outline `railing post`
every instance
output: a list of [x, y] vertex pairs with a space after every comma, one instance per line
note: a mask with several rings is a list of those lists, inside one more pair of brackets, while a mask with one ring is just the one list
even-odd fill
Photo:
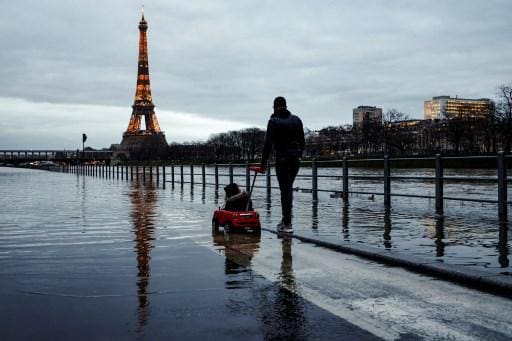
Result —
[[175, 170], [174, 163], [172, 163], [171, 166], [171, 185], [174, 190], [175, 180]]
[[206, 164], [202, 163], [202, 183], [203, 189], [206, 185], [206, 172], [205, 165]]
[[182, 188], [184, 184], [184, 177], [183, 168], [183, 164], [180, 164], [180, 178]]
[[124, 167], [122, 164], [121, 169], [121, 180], [124, 180], [124, 176], [125, 170], [124, 172]]
[[390, 172], [390, 168], [389, 159], [388, 155], [385, 155], [384, 158], [384, 206], [389, 207], [391, 203], [391, 189]]
[[219, 185], [219, 172], [218, 165], [219, 164], [215, 163], [214, 168], [214, 173], [215, 181], [214, 179], [215, 184], [215, 188], [218, 189]]
[[440, 154], [436, 154], [435, 159], [435, 197], [436, 213], [443, 216], [444, 206], [443, 195], [444, 183], [444, 178], [443, 171], [442, 158]]
[[150, 166], [149, 169], [149, 179], [151, 183], [153, 180], [153, 166]]
[[156, 181], [157, 187], [158, 187], [160, 180], [159, 167], [157, 164], [156, 169]]
[[344, 157], [343, 160], [343, 200], [345, 204], [348, 203], [349, 195], [349, 187], [348, 168], [348, 162], [347, 157]]
[[502, 150], [498, 154], [497, 158], [498, 194], [498, 215], [500, 221], [508, 221], [507, 203], [507, 171], [505, 154]]
[[245, 166], [246, 170], [246, 191], [249, 192], [250, 190], [250, 174], [249, 163], [247, 160]]
[[312, 162], [312, 199], [314, 202], [318, 201], [318, 177], [317, 164], [316, 159], [313, 159]]
[[190, 166], [190, 182], [192, 188], [194, 185], [194, 166], [192, 163]]
[[166, 187], [166, 170], [165, 163], [162, 167], [162, 175], [163, 189], [167, 188]]
[[231, 161], [229, 164], [229, 182], [230, 184], [233, 183], [234, 178], [233, 173], [233, 166]]
[[131, 165], [130, 168], [130, 180], [133, 181], [133, 165]]
[[125, 178], [127, 182], [128, 180], [128, 165], [126, 165], [125, 168]]

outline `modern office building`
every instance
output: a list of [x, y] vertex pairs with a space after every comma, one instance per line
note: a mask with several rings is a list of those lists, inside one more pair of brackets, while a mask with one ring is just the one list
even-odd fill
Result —
[[359, 106], [353, 109], [353, 126], [360, 126], [363, 122], [368, 121], [378, 122], [381, 123], [383, 114], [382, 113], [382, 109], [374, 106]]
[[424, 102], [424, 119], [448, 119], [464, 117], [481, 118], [488, 116], [491, 112], [494, 106], [494, 104], [492, 100], [486, 98], [476, 99], [465, 99], [457, 97], [453, 98], [449, 96], [438, 96]]

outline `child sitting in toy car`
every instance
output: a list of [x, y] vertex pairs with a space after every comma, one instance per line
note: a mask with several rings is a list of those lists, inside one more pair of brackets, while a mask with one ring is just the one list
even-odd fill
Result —
[[226, 194], [225, 201], [224, 210], [233, 211], [253, 211], [252, 201], [246, 191], [241, 191], [236, 183], [232, 183], [223, 188]]

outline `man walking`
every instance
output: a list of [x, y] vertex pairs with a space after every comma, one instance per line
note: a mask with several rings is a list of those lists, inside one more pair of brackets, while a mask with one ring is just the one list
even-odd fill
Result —
[[261, 167], [265, 169], [273, 146], [276, 153], [276, 173], [281, 194], [282, 220], [277, 226], [279, 232], [293, 233], [292, 220], [293, 183], [300, 167], [300, 159], [304, 149], [305, 141], [302, 121], [296, 116], [290, 113], [287, 109], [286, 101], [284, 97], [275, 97], [273, 107], [274, 112], [271, 116], [268, 122], [262, 157]]

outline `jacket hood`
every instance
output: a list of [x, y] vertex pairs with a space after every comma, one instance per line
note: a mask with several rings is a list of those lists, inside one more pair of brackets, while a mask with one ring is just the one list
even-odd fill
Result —
[[283, 118], [286, 118], [290, 116], [291, 114], [292, 113], [285, 108], [280, 108], [276, 110], [272, 116]]

